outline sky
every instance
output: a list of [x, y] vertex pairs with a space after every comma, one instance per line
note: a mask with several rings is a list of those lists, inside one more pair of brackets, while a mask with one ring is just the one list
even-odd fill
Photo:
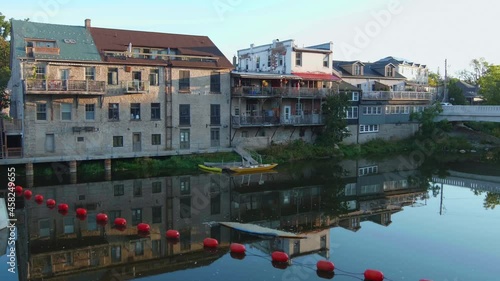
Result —
[[500, 38], [496, 29], [500, 26], [500, 2], [494, 0], [456, 1], [434, 0], [321, 0], [311, 1], [281, 0], [255, 0], [251, 1], [235, 0], [136, 1], [92, 0], [81, 1], [73, 0], [17, 0], [2, 4], [0, 11], [6, 18], [27, 19], [37, 22], [83, 26], [86, 18], [91, 19], [94, 27], [125, 29], [208, 36], [231, 61], [237, 50], [247, 48], [252, 44], [258, 45], [269, 44], [275, 39], [283, 40], [292, 39], [301, 47], [329, 42], [334, 42], [334, 60], [358, 60], [370, 62], [389, 56], [401, 57], [414, 62], [427, 65], [430, 70], [444, 75], [446, 59], [448, 75], [455, 76], [459, 70], [469, 69], [471, 59], [484, 57], [489, 63], [500, 64]]

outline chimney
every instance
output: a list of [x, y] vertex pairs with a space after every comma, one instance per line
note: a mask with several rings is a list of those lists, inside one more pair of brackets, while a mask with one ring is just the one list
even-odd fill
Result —
[[85, 26], [86, 28], [90, 28], [91, 26], [91, 19], [85, 19]]
[[237, 67], [237, 58], [234, 54], [233, 58], [232, 62], [233, 60], [233, 66], [236, 67]]

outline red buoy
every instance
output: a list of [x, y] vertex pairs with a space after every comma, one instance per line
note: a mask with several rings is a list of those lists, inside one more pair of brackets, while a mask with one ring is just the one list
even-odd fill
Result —
[[204, 247], [211, 248], [216, 248], [218, 245], [218, 241], [216, 239], [212, 238], [205, 238], [203, 241], [203, 243]]
[[26, 200], [30, 200], [32, 196], [32, 191], [28, 190], [25, 190], [24, 192], [24, 196]]
[[325, 279], [334, 279], [332, 278], [336, 275], [335, 274], [333, 271], [331, 272], [317, 270], [316, 272], [318, 277]]
[[137, 226], [137, 230], [140, 232], [149, 232], [150, 230], [150, 225], [145, 223], [139, 223]]
[[56, 201], [53, 199], [47, 199], [46, 201], [46, 205], [49, 209], [53, 209], [56, 205]]
[[76, 217], [81, 220], [85, 220], [87, 216], [87, 210], [83, 208], [77, 208], [76, 211]]
[[180, 235], [179, 231], [175, 230], [167, 230], [166, 233], [166, 237], [169, 239], [179, 239]]
[[364, 273], [364, 276], [367, 281], [383, 281], [384, 277], [383, 273], [381, 271], [370, 269], [366, 269]]
[[288, 255], [285, 253], [280, 251], [276, 251], [272, 253], [271, 258], [272, 256], [272, 261], [277, 262], [283, 263], [287, 263], [289, 259]]
[[334, 268], [334, 264], [330, 261], [325, 260], [321, 260], [317, 262], [317, 269], [318, 271], [333, 272], [335, 267]]
[[108, 221], [108, 216], [104, 213], [98, 213], [96, 216], [96, 220], [97, 224], [101, 225], [102, 226], [106, 225]]
[[58, 211], [62, 211], [65, 212], [63, 211], [67, 212], [69, 209], [69, 208], [68, 204], [62, 203], [63, 204], [59, 204], [58, 207]]
[[233, 253], [244, 254], [246, 250], [245, 246], [241, 244], [237, 243], [233, 243], [230, 245], [230, 249], [231, 253]]
[[114, 222], [114, 225], [117, 227], [126, 227], [127, 221], [123, 218], [116, 218]]
[[18, 197], [23, 195], [23, 190], [22, 186], [19, 186], [19, 185], [15, 187], [15, 192], [17, 197], [18, 195]]
[[35, 197], [35, 202], [40, 205], [41, 204], [43, 203], [44, 199], [45, 198], [41, 195], [37, 194]]

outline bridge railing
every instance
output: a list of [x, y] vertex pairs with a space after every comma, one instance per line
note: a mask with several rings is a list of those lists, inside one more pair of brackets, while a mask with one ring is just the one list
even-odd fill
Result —
[[500, 106], [443, 106], [443, 111], [440, 115], [460, 115], [493, 116], [500, 116]]

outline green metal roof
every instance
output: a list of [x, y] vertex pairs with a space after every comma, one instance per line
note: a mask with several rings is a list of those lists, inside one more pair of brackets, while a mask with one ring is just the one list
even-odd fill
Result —
[[35, 54], [36, 59], [58, 60], [65, 61], [101, 61], [101, 58], [90, 33], [85, 27], [40, 23], [18, 20], [12, 20], [12, 31], [13, 55], [15, 58], [26, 57], [26, 39], [48, 40], [55, 41], [57, 46], [60, 50], [59, 55], [53, 54]]

